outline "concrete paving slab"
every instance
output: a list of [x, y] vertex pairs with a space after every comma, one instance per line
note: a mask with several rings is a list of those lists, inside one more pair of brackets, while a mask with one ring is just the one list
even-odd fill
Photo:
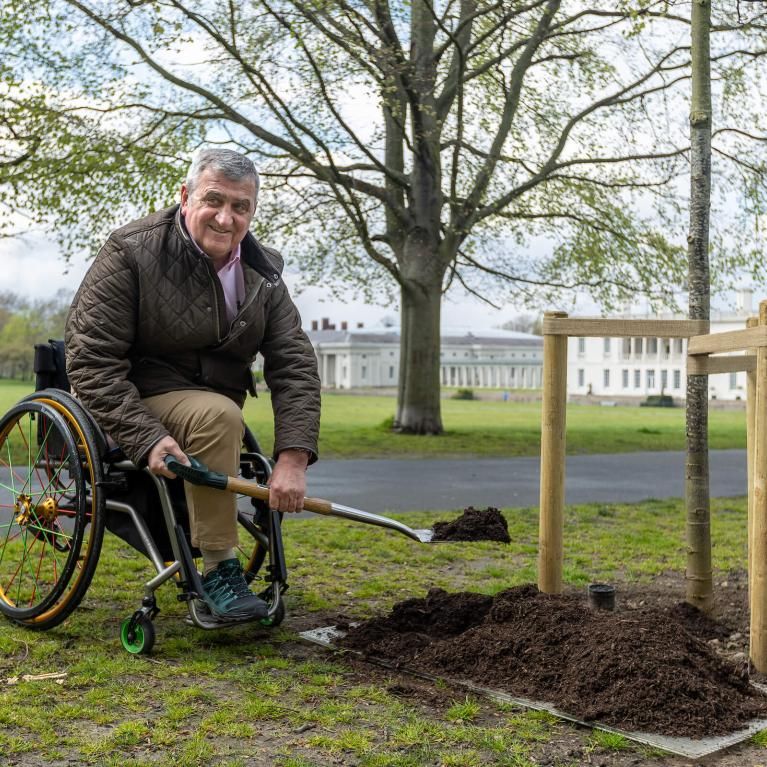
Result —
[[[617, 734], [630, 740], [688, 758], [695, 759], [709, 756], [746, 740], [756, 733], [767, 728], [767, 719], [752, 720], [739, 730], [720, 736], [706, 736], [699, 738], [673, 737], [650, 732], [624, 730], [595, 721], [586, 722], [558, 709], [550, 703], [513, 696], [502, 691], [482, 686], [467, 680], [450, 678], [450, 683], [504, 703], [510, 703], [529, 709], [545, 711], [559, 718], [587, 727]], [[310, 642], [335, 651], [339, 650], [359, 656], [371, 663], [435, 682], [440, 678], [417, 668], [394, 666], [382, 659], [365, 656], [356, 651], [341, 648], [336, 642], [345, 635], [343, 631], [333, 625], [300, 632], [299, 636]], [[762, 685], [753, 685], [764, 690]]]

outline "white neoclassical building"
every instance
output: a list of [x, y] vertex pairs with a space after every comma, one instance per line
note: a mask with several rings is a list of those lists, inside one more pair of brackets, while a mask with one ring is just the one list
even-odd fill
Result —
[[[441, 343], [441, 382], [443, 386], [474, 388], [534, 389], [541, 387], [542, 338], [531, 334], [495, 329], [484, 331], [444, 328]], [[351, 330], [348, 323], [341, 323], [340, 330], [324, 319], [321, 324], [315, 321], [307, 332], [316, 352], [323, 388], [342, 389], [377, 387], [393, 387], [397, 385], [399, 372], [399, 327], [364, 328], [361, 324]]]
[[[686, 339], [676, 339], [648, 337], [626, 338], [574, 338], [569, 339], [567, 381], [568, 395], [596, 397], [602, 399], [645, 398], [649, 395], [667, 394], [677, 398], [686, 396]], [[744, 329], [747, 318], [753, 314], [751, 290], [740, 291], [736, 310], [731, 312], [711, 312], [711, 333]], [[727, 400], [746, 400], [746, 372], [713, 375], [709, 377], [709, 394], [712, 399]], [[610, 316], [630, 319], [684, 319], [681, 315], [627, 313]]]

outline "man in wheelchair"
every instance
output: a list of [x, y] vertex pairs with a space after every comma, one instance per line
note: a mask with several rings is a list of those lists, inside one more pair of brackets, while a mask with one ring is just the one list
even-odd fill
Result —
[[[315, 355], [281, 276], [283, 261], [278, 252], [259, 243], [248, 230], [256, 209], [260, 180], [251, 160], [233, 151], [216, 148], [198, 151], [180, 191], [180, 204], [133, 222], [113, 232], [96, 257], [73, 301], [66, 327], [67, 374], [78, 397], [130, 460], [158, 475], [174, 477], [163, 462], [168, 455], [188, 464], [186, 453], [199, 458], [213, 470], [229, 475], [237, 474], [244, 427], [241, 410], [248, 392], [256, 396], [251, 367], [257, 351], [264, 356], [264, 377], [270, 390], [275, 421], [275, 464], [270, 483], [269, 507], [282, 512], [300, 511], [305, 493], [305, 469], [316, 460], [320, 407], [320, 386]], [[185, 483], [192, 544], [202, 551], [204, 600], [211, 612], [220, 619], [237, 620], [266, 616], [267, 604], [249, 590], [234, 550], [238, 540], [236, 495]]]

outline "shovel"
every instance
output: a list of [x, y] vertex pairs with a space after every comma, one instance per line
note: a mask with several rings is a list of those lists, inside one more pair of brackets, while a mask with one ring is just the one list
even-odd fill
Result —
[[[165, 463], [168, 469], [191, 484], [206, 486], [239, 494], [267, 502], [269, 498], [269, 488], [252, 481], [234, 477], [210, 470], [198, 460], [188, 455], [190, 465], [184, 465], [171, 456], [166, 456]], [[321, 499], [306, 497], [303, 503], [303, 510], [328, 516], [333, 516], [391, 529], [421, 543], [431, 543], [434, 531], [425, 529], [413, 529], [399, 522], [386, 517]]]

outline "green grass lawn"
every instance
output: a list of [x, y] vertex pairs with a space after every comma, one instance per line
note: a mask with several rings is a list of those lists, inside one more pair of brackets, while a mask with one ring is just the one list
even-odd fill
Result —
[[[158, 642], [152, 657], [132, 657], [120, 649], [118, 624], [141, 604], [142, 585], [152, 574], [148, 562], [108, 534], [97, 573], [83, 604], [63, 625], [47, 633], [32, 632], [0, 621], [0, 762], [27, 767], [74, 764], [122, 767], [194, 767], [270, 765], [277, 767], [425, 767], [430, 764], [451, 767], [533, 767], [537, 764], [576, 767], [586, 764], [665, 766], [667, 758], [624, 740], [576, 727], [544, 715], [470, 695], [446, 682], [426, 683], [426, 699], [406, 693], [413, 681], [383, 668], [361, 664], [302, 642], [295, 633], [302, 628], [324, 625], [340, 616], [357, 620], [384, 610], [403, 597], [420, 596], [431, 586], [489, 593], [536, 579], [537, 515], [535, 508], [506, 509], [512, 544], [475, 543], [420, 545], [389, 531], [329, 518], [288, 519], [285, 524], [286, 555], [290, 574], [287, 621], [279, 630], [251, 627], [205, 632], [184, 624], [185, 607], [177, 602], [169, 584], [159, 590]], [[676, 576], [683, 597], [684, 513], [681, 501], [657, 501], [634, 505], [606, 504], [567, 507], [565, 517], [565, 577], [569, 589], [601, 579], [622, 586]], [[717, 582], [746, 566], [745, 501], [713, 502], [714, 564]], [[758, 736], [737, 755], [743, 766], [764, 763], [764, 737]], [[408, 524], [427, 527], [455, 512], [401, 515]], [[7, 684], [9, 677], [65, 672], [63, 682], [36, 680]]]
[[[540, 453], [540, 404], [481, 400], [469, 401], [445, 399], [442, 403], [445, 434], [439, 437], [424, 437], [392, 433], [386, 424], [395, 412], [395, 399], [390, 396], [362, 396], [325, 393], [323, 397], [320, 448], [322, 458], [394, 457], [509, 456], [534, 456]], [[570, 405], [567, 412], [567, 452], [573, 454], [627, 452], [645, 450], [683, 450], [685, 446], [684, 408], [659, 408], [607, 407]], [[745, 411], [712, 410], [710, 414], [710, 448], [745, 448]], [[256, 400], [249, 397], [245, 409], [245, 420], [260, 438], [264, 451], [271, 451], [273, 443], [273, 422], [268, 393], [261, 392]], [[0, 380], [0, 412], [4, 412], [31, 388], [29, 384]]]

